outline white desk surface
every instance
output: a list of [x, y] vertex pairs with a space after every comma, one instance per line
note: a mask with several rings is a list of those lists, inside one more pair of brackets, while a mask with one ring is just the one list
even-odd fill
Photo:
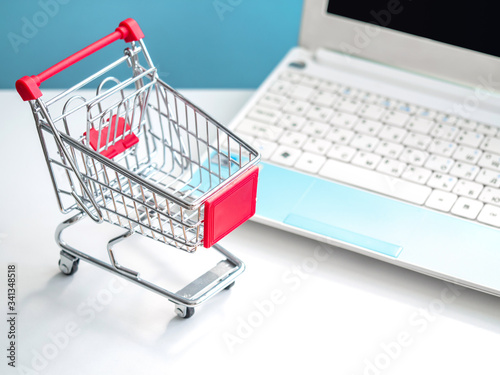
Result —
[[[173, 304], [162, 297], [130, 283], [82, 261], [78, 272], [70, 278], [61, 274], [56, 266], [59, 257], [53, 234], [58, 223], [68, 217], [59, 214], [28, 104], [22, 102], [14, 91], [0, 91], [1, 218], [0, 223], [0, 339], [1, 344], [0, 369], [2, 374], [160, 374], [209, 372], [224, 374], [358, 374], [498, 374], [500, 370], [500, 299], [460, 287], [451, 288], [444, 282], [371, 259], [251, 222], [245, 224], [220, 242], [245, 262], [248, 268], [230, 291], [225, 291], [199, 307], [192, 319], [184, 320], [174, 315]], [[123, 244], [123, 256], [145, 269], [153, 264], [150, 274], [179, 287], [195, 278], [190, 276], [193, 270], [208, 269], [215, 264], [204, 248], [191, 256], [139, 238]], [[251, 91], [207, 90], [184, 90], [185, 95], [226, 124], [249, 97]], [[16, 371], [7, 366], [6, 350], [7, 346], [7, 263], [17, 263], [18, 342]], [[105, 242], [117, 231], [106, 224], [85, 223], [75, 234], [74, 246], [88, 247], [105, 258]]]

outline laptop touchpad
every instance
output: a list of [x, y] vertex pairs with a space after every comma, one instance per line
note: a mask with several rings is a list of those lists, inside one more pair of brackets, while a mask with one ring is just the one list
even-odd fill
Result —
[[302, 229], [331, 238], [331, 245], [342, 245], [346, 244], [368, 250], [375, 251], [379, 253], [393, 257], [398, 257], [402, 249], [402, 247], [364, 235], [331, 225], [300, 214], [290, 214], [285, 218], [284, 223]]

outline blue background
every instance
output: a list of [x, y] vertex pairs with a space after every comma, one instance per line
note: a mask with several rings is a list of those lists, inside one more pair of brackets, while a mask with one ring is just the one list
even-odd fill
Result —
[[[162, 79], [177, 88], [256, 88], [291, 47], [297, 44], [303, 0], [170, 0], [126, 1], [30, 0], [2, 1], [0, 8], [0, 42], [1, 60], [0, 88], [13, 88], [16, 80], [25, 75], [37, 74], [76, 51], [112, 32], [122, 20], [131, 17], [137, 20], [145, 35], [145, 43]], [[118, 46], [102, 52], [91, 61], [74, 68], [65, 74], [51, 78], [43, 84], [42, 88], [64, 88], [76, 83], [77, 78], [83, 78], [95, 72], [105, 64], [120, 56], [125, 44], [119, 40]]]

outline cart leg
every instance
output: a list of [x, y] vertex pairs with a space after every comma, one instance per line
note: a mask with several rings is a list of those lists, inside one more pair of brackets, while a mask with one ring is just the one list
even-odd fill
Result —
[[79, 263], [79, 258], [67, 251], [64, 250], [68, 249], [61, 237], [64, 230], [70, 226], [80, 221], [85, 215], [81, 212], [76, 215], [72, 217], [58, 225], [55, 235], [56, 241], [63, 250], [60, 251], [59, 267], [62, 273], [66, 275], [71, 275], [75, 273], [78, 269]]
[[135, 232], [129, 230], [121, 235], [112, 239], [108, 242], [107, 249], [111, 264], [118, 272], [127, 274], [135, 278], [140, 277], [138, 272], [123, 266], [117, 263], [114, 254], [113, 250], [113, 246], [131, 236]]
[[79, 212], [79, 213], [64, 221], [64, 222], [60, 223], [56, 229], [55, 235], [55, 239], [59, 246], [63, 248], [67, 245], [65, 243], [62, 239], [62, 232], [67, 228], [70, 226], [75, 224], [85, 217], [85, 215], [83, 212]]

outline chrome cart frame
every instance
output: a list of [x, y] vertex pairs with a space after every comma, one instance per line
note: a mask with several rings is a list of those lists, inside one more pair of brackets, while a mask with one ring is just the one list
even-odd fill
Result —
[[[111, 34], [101, 39], [36, 76], [25, 76], [16, 82], [16, 87], [22, 98], [30, 103], [44, 155], [60, 209], [63, 213], [78, 212], [74, 216], [60, 224], [56, 232], [56, 241], [62, 250], [59, 264], [62, 272], [69, 275], [75, 272], [81, 259], [107, 270], [166, 297], [176, 304], [176, 314], [186, 318], [194, 314], [194, 307], [231, 285], [244, 269], [244, 264], [216, 242], [252, 216], [255, 211], [259, 153], [160, 79], [144, 44], [142, 31], [134, 20], [127, 19]], [[123, 266], [117, 261], [114, 246], [134, 234], [138, 234], [192, 254], [200, 247], [213, 248], [226, 258], [188, 285], [174, 293], [141, 278], [139, 272]], [[72, 87], [45, 101], [39, 88], [42, 82], [119, 39], [129, 43], [122, 57]], [[124, 228], [125, 233], [108, 241], [107, 250], [109, 264], [80, 251], [62, 240], [63, 231], [88, 216], [98, 224], [105, 222]], [[86, 88], [98, 85], [94, 95], [88, 95]]]

